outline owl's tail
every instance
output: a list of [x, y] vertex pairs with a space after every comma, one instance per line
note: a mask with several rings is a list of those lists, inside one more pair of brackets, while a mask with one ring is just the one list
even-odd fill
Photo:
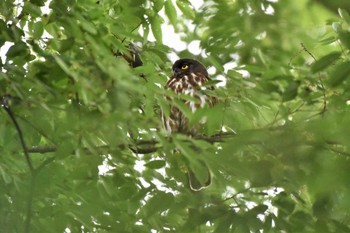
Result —
[[207, 169], [207, 176], [205, 180], [205, 182], [202, 182], [198, 179], [197, 178], [194, 172], [189, 169], [187, 173], [188, 177], [188, 182], [189, 188], [193, 191], [200, 191], [203, 189], [208, 187], [211, 183], [211, 174], [208, 167], [207, 166], [203, 164]]

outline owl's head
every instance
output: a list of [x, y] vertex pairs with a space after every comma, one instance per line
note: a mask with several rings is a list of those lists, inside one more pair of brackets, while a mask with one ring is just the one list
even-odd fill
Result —
[[208, 73], [204, 65], [198, 61], [193, 59], [185, 58], [186, 59], [181, 59], [176, 61], [173, 66], [172, 68], [173, 70], [173, 74], [176, 76], [189, 75], [192, 73], [206, 75], [204, 76], [208, 77]]

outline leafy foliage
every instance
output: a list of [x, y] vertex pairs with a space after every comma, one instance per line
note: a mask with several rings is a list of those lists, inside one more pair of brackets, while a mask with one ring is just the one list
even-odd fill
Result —
[[[192, 6], [191, 1], [179, 0], [98, 0], [40, 0], [22, 1], [6, 0], [0, 2], [0, 47], [5, 55], [0, 64], [0, 92], [3, 110], [0, 116], [0, 223], [2, 232], [349, 232], [350, 192], [348, 177], [350, 169], [349, 133], [350, 129], [349, 91], [350, 63], [350, 18], [347, 2], [339, 0], [338, 15], [322, 1], [279, 1], [257, 0], [218, 1], [206, 0], [199, 9]], [[226, 82], [214, 92], [220, 101], [215, 107], [191, 114], [180, 101], [172, 103], [184, 109], [192, 124], [207, 118], [206, 136], [191, 137], [178, 134], [168, 138], [161, 126], [160, 107], [166, 112], [170, 103], [163, 97], [173, 95], [162, 88], [171, 73], [169, 55], [175, 52], [180, 57], [195, 57], [211, 68], [211, 78]], [[213, 176], [213, 184], [201, 192], [192, 192], [187, 185], [186, 169], [191, 168], [199, 178], [204, 177], [203, 163], [209, 168]], [[171, 26], [186, 44], [200, 41], [200, 55], [191, 54], [189, 50], [178, 51], [165, 45], [170, 36], [163, 25]], [[142, 45], [139, 54], [144, 65], [133, 68], [128, 64], [136, 51], [135, 44]], [[50, 10], [44, 14], [44, 6]]]

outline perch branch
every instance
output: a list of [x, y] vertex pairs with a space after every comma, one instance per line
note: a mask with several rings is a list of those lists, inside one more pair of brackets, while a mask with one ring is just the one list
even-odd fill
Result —
[[[153, 139], [149, 140], [139, 140], [132, 144], [121, 144], [117, 146], [120, 150], [129, 149], [134, 153], [141, 154], [147, 154], [155, 152], [162, 147], [157, 145], [159, 141]], [[222, 142], [226, 139], [231, 138], [237, 134], [233, 132], [221, 132], [223, 133], [216, 134], [212, 136], [197, 136], [192, 138], [199, 140], [203, 140], [209, 142], [209, 143]], [[49, 153], [57, 151], [57, 146], [53, 145], [48, 145], [44, 146], [34, 146], [27, 149], [28, 153]], [[108, 145], [104, 145], [102, 146], [98, 146], [92, 149], [101, 153], [105, 152], [108, 153], [108, 149], [112, 146]], [[92, 151], [87, 148], [85, 148], [86, 151]]]

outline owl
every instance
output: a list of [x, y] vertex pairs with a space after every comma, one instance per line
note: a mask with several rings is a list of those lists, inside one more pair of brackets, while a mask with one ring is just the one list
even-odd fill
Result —
[[[217, 101], [215, 97], [209, 96], [205, 93], [205, 90], [213, 90], [215, 87], [206, 85], [206, 82], [210, 81], [210, 79], [207, 71], [203, 64], [198, 61], [193, 59], [186, 58], [178, 60], [172, 66], [173, 74], [167, 82], [165, 87], [180, 95], [179, 97], [181, 100], [181, 95], [186, 95], [194, 97], [186, 100], [182, 98], [184, 103], [188, 106], [193, 114], [198, 109], [207, 106], [212, 107]], [[177, 107], [172, 105], [170, 108], [170, 116], [162, 116], [163, 125], [169, 135], [174, 132], [195, 135], [197, 134], [198, 126], [189, 127], [189, 119], [185, 117], [184, 113], [180, 111]]]
[[[185, 58], [186, 59], [181, 59], [175, 62], [172, 67], [173, 73], [172, 77], [167, 82], [165, 88], [173, 91], [174, 93], [179, 95], [179, 98], [190, 110], [193, 114], [198, 109], [206, 106], [211, 107], [217, 102], [216, 98], [207, 94], [206, 90], [212, 90], [215, 88], [207, 83], [210, 79], [207, 71], [203, 64], [196, 60]], [[198, 126], [190, 126], [188, 118], [185, 115], [178, 107], [171, 105], [168, 117], [163, 112], [162, 117], [163, 125], [169, 135], [172, 133], [182, 133], [194, 136], [198, 135]], [[187, 168], [188, 182], [189, 186], [192, 191], [199, 191], [208, 186], [211, 182], [211, 175], [209, 169], [204, 163], [200, 162], [201, 166], [207, 170], [207, 177], [206, 181], [202, 182], [197, 179], [194, 172], [191, 169]], [[186, 95], [190, 96], [192, 98], [186, 98]]]

